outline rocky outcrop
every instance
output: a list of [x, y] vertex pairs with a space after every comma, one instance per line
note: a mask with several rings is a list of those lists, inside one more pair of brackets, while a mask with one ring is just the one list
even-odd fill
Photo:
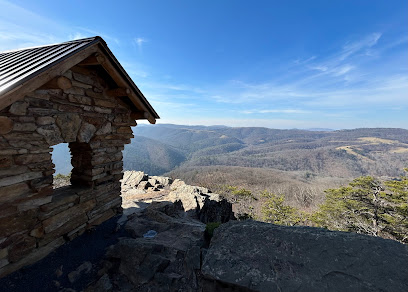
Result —
[[[193, 292], [216, 291], [321, 292], [352, 291], [380, 291], [385, 292], [408, 291], [408, 247], [397, 242], [354, 233], [336, 232], [310, 227], [287, 227], [253, 221], [229, 221], [216, 229], [210, 242], [204, 221], [221, 221], [228, 219], [228, 205], [222, 201], [213, 201], [207, 198], [198, 212], [186, 212], [180, 199], [173, 202], [163, 199], [176, 189], [186, 184], [176, 180], [177, 185], [170, 184], [157, 191], [139, 190], [137, 185], [128, 189], [140, 191], [138, 195], [123, 195], [123, 204], [129, 206], [120, 220], [116, 217], [106, 222], [110, 226], [102, 232], [97, 228], [63, 246], [59, 256], [66, 258], [58, 263], [59, 255], [44, 262], [47, 267], [39, 265], [32, 267], [31, 277], [24, 273], [18, 278], [13, 274], [7, 279], [0, 279], [0, 286], [6, 291], [27, 291], [36, 287], [35, 291], [85, 291], [89, 292], [138, 291], [189, 291]], [[107, 240], [112, 245], [103, 253]], [[48, 282], [42, 286], [37, 283], [48, 278]], [[91, 256], [97, 248], [98, 258]], [[90, 258], [78, 257], [77, 253], [86, 255]], [[196, 196], [197, 191], [185, 195]], [[144, 179], [149, 180], [149, 176], [143, 174]], [[51, 270], [47, 266], [57, 264]], [[219, 209], [218, 205], [227, 207]]]
[[408, 291], [408, 247], [397, 242], [364, 235], [341, 232], [334, 232], [318, 228], [306, 227], [288, 227], [253, 221], [230, 221], [217, 228], [208, 249], [205, 233], [205, 225], [192, 217], [184, 210], [181, 200], [175, 203], [167, 202], [153, 202], [141, 211], [131, 216], [125, 226], [130, 236], [119, 240], [117, 244], [109, 248], [105, 260], [105, 267], [99, 279], [87, 291], [229, 291], [306, 292], [381, 291], [385, 292]]
[[212, 193], [207, 188], [188, 185], [179, 179], [173, 180], [167, 177], [150, 176], [139, 171], [125, 171], [122, 183], [122, 198], [125, 205], [124, 208], [139, 207], [141, 201], [149, 203], [153, 201], [181, 202], [185, 211], [191, 216], [200, 219], [203, 223], [214, 222], [224, 222], [235, 219], [232, 209], [232, 204], [222, 199], [218, 194]]
[[371, 291], [408, 291], [408, 247], [398, 242], [370, 236], [343, 232], [334, 232], [318, 228], [306, 227], [287, 227], [253, 221], [247, 221], [235, 222], [231, 221], [222, 225], [216, 230], [202, 267], [203, 283], [203, 291], [223, 291], [227, 286], [232, 291], [262, 291], [273, 292], [312, 291], [316, 292]]
[[231, 207], [231, 203], [224, 199], [217, 201], [207, 198], [204, 202], [204, 204], [198, 212], [198, 217], [201, 222], [206, 223], [213, 222], [217, 222], [224, 223], [230, 220], [235, 220], [235, 217]]
[[198, 278], [201, 265], [201, 250], [204, 245], [204, 236], [205, 224], [191, 218], [184, 211], [183, 204], [179, 201], [173, 204], [169, 202], [154, 202], [142, 211], [131, 217], [125, 226], [131, 237], [119, 239], [119, 243], [109, 248], [106, 256], [107, 266], [106, 273], [94, 284], [88, 290], [96, 292], [95, 287], [100, 287], [102, 283], [107, 287], [115, 287], [116, 291], [199, 291], [199, 283]]

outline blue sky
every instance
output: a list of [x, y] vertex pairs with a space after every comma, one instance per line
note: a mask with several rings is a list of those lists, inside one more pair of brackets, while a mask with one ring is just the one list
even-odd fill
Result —
[[345, 0], [319, 1], [232, 1], [179, 1], [175, 0], [161, 1], [19, 1], [8, 2], [0, 0], [0, 51], [23, 47], [47, 44], [96, 35], [101, 36], [162, 118], [159, 123], [202, 125], [259, 126], [274, 128], [307, 128], [408, 127], [408, 1], [349, 1]]

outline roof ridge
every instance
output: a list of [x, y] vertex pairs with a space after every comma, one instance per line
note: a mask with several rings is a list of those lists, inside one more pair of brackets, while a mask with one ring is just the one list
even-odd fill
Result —
[[42, 48], [60, 45], [67, 44], [71, 44], [79, 42], [85, 42], [89, 41], [90, 42], [95, 40], [98, 39], [104, 43], [106, 42], [99, 36], [95, 36], [93, 37], [84, 38], [80, 39], [77, 39], [65, 42], [59, 43], [55, 43], [51, 44], [43, 45], [28, 47], [17, 49], [2, 51], [0, 51], [0, 55], [3, 54], [10, 53], [27, 50], [30, 49]]

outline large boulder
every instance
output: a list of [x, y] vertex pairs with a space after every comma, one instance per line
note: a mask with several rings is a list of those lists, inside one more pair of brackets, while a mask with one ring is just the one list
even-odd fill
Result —
[[408, 291], [408, 247], [395, 241], [364, 235], [351, 233], [330, 231], [318, 228], [306, 227], [287, 227], [253, 221], [230, 221], [216, 229], [202, 267], [204, 291], [221, 291], [227, 289], [231, 291], [306, 292], [311, 291], [317, 292], [370, 291]]
[[232, 204], [220, 198], [218, 194], [211, 193], [207, 188], [188, 185], [184, 182], [178, 179], [174, 180], [168, 177], [153, 176], [149, 176], [140, 171], [125, 171], [122, 182], [122, 204], [124, 207], [124, 213], [128, 215], [136, 211], [141, 202], [149, 203], [153, 201], [174, 202], [180, 201], [184, 207], [183, 211], [193, 218], [200, 219], [203, 223], [214, 222], [226, 222], [231, 219], [235, 219], [232, 210]]
[[130, 188], [135, 188], [143, 181], [147, 181], [148, 179], [148, 175], [141, 171], [126, 171], [123, 176], [122, 183], [122, 187], [125, 186], [129, 187]]
[[204, 223], [214, 222], [218, 222], [223, 223], [227, 222], [230, 220], [236, 220], [236, 219], [232, 210], [232, 204], [224, 199], [218, 201], [206, 199], [201, 209], [199, 210], [198, 215], [199, 220]]
[[208, 189], [202, 187], [186, 185], [187, 184], [182, 184], [168, 194], [164, 199], [173, 202], [180, 200], [183, 204], [185, 211], [199, 211], [203, 207], [205, 202], [207, 199], [217, 201], [221, 200], [220, 199], [219, 195], [211, 193]]
[[168, 177], [156, 176], [152, 176], [149, 178], [154, 179], [158, 182], [156, 183], [159, 184], [163, 186], [163, 187], [167, 187], [171, 185], [173, 182], [173, 180], [172, 179]]
[[175, 204], [167, 202], [154, 202], [142, 211], [130, 218], [125, 227], [132, 238], [121, 238], [117, 244], [109, 248], [105, 258], [110, 262], [108, 271], [109, 277], [104, 275], [103, 283], [111, 284], [118, 289], [113, 291], [199, 291], [199, 282], [198, 277], [201, 261], [201, 248], [204, 243], [204, 236], [205, 224], [185, 216], [182, 204], [179, 200]]

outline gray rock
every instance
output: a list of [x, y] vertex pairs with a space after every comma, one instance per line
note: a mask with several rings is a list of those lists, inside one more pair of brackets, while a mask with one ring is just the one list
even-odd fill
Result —
[[164, 187], [166, 187], [172, 184], [173, 182], [173, 180], [172, 179], [168, 177], [156, 176], [152, 176], [149, 178], [154, 179], [158, 182], [156, 183], [159, 184], [163, 186]]
[[37, 132], [42, 135], [43, 135], [45, 139], [49, 145], [55, 145], [61, 143], [65, 142], [64, 141], [61, 135], [60, 129], [54, 124], [49, 124], [51, 125], [47, 125], [37, 128]]
[[148, 211], [151, 209], [163, 213], [168, 216], [175, 218], [183, 218], [185, 209], [184, 211], [183, 205], [181, 201], [176, 201], [173, 203], [164, 201], [162, 202], [152, 202], [150, 206], [148, 207]]
[[203, 206], [199, 211], [198, 216], [199, 220], [204, 223], [215, 222], [219, 222], [224, 223], [230, 220], [234, 220], [236, 219], [232, 210], [232, 204], [225, 199], [218, 201], [206, 199]]
[[187, 270], [196, 270], [200, 269], [201, 265], [201, 251], [199, 246], [195, 245], [196, 246], [192, 246], [187, 252], [185, 258], [185, 263]]
[[147, 188], [152, 187], [152, 185], [147, 181], [141, 181], [137, 186], [138, 189], [149, 189]]
[[112, 132], [112, 130], [111, 123], [109, 122], [105, 123], [96, 133], [96, 135], [104, 135]]
[[113, 286], [107, 274], [104, 274], [97, 282], [86, 289], [85, 292], [107, 292], [112, 290]]
[[47, 116], [45, 117], [37, 117], [37, 119], [36, 120], [38, 125], [47, 125], [52, 124], [56, 121], [55, 120], [53, 117], [49, 117]]
[[[133, 216], [124, 227], [133, 238], [123, 238], [115, 245], [108, 249], [107, 258], [115, 264], [111, 266], [118, 266], [117, 271], [110, 271], [115, 279], [128, 279], [133, 289], [128, 291], [198, 291], [198, 279], [196, 275], [199, 271], [201, 257], [200, 248], [204, 242], [204, 235], [205, 225], [182, 214], [184, 210], [180, 201], [175, 204], [168, 202], [154, 202], [143, 211]], [[143, 238], [143, 234], [150, 230], [155, 230], [158, 234], [152, 238]]]
[[236, 291], [301, 292], [312, 291], [316, 292], [371, 291], [408, 291], [408, 247], [395, 241], [363, 235], [343, 232], [334, 232], [318, 228], [306, 227], [292, 227], [280, 226], [248, 220], [239, 222], [233, 221], [223, 224], [216, 230], [202, 267], [202, 273], [204, 277], [203, 286], [203, 291], [216, 291], [222, 287], [232, 289]]
[[96, 132], [96, 128], [94, 125], [84, 122], [83, 122], [78, 133], [78, 142], [82, 142], [89, 143], [89, 142], [95, 133]]
[[179, 179], [175, 179], [171, 184], [171, 189], [174, 190], [178, 188], [179, 186], [186, 185], [185, 182]]
[[182, 184], [169, 193], [164, 199], [169, 201], [174, 202], [178, 200], [181, 200], [186, 211], [199, 211], [204, 205], [205, 200], [208, 199], [212, 200], [219, 201], [220, 199], [219, 195], [217, 194], [210, 193], [208, 189], [201, 187], [193, 186]]
[[89, 262], [85, 262], [79, 266], [76, 270], [69, 273], [68, 276], [69, 281], [72, 283], [76, 282], [77, 280], [85, 274], [87, 274], [91, 271], [92, 267], [92, 264]]
[[10, 113], [17, 115], [26, 115], [27, 111], [28, 103], [23, 101], [17, 101], [19, 102], [14, 102], [11, 106], [9, 110]]
[[76, 138], [81, 125], [81, 119], [78, 114], [70, 113], [68, 114], [64, 114], [58, 115], [57, 119], [56, 117], [56, 122], [61, 131], [63, 137], [65, 142], [67, 142], [67, 143], [76, 141]]
[[155, 179], [151, 177], [150, 178], [149, 176], [148, 181], [152, 186], [156, 186], [154, 185], [159, 184], [159, 182]]
[[126, 275], [135, 287], [145, 284], [152, 280], [157, 272], [163, 272], [165, 268], [169, 265], [169, 259], [165, 258], [168, 253], [163, 245], [159, 245], [150, 240], [142, 239], [121, 239], [118, 244], [110, 248], [107, 255], [110, 258], [120, 259], [119, 273]]
[[138, 186], [141, 181], [147, 181], [148, 179], [148, 175], [141, 171], [125, 171], [122, 181], [122, 186], [128, 186], [134, 188]]

